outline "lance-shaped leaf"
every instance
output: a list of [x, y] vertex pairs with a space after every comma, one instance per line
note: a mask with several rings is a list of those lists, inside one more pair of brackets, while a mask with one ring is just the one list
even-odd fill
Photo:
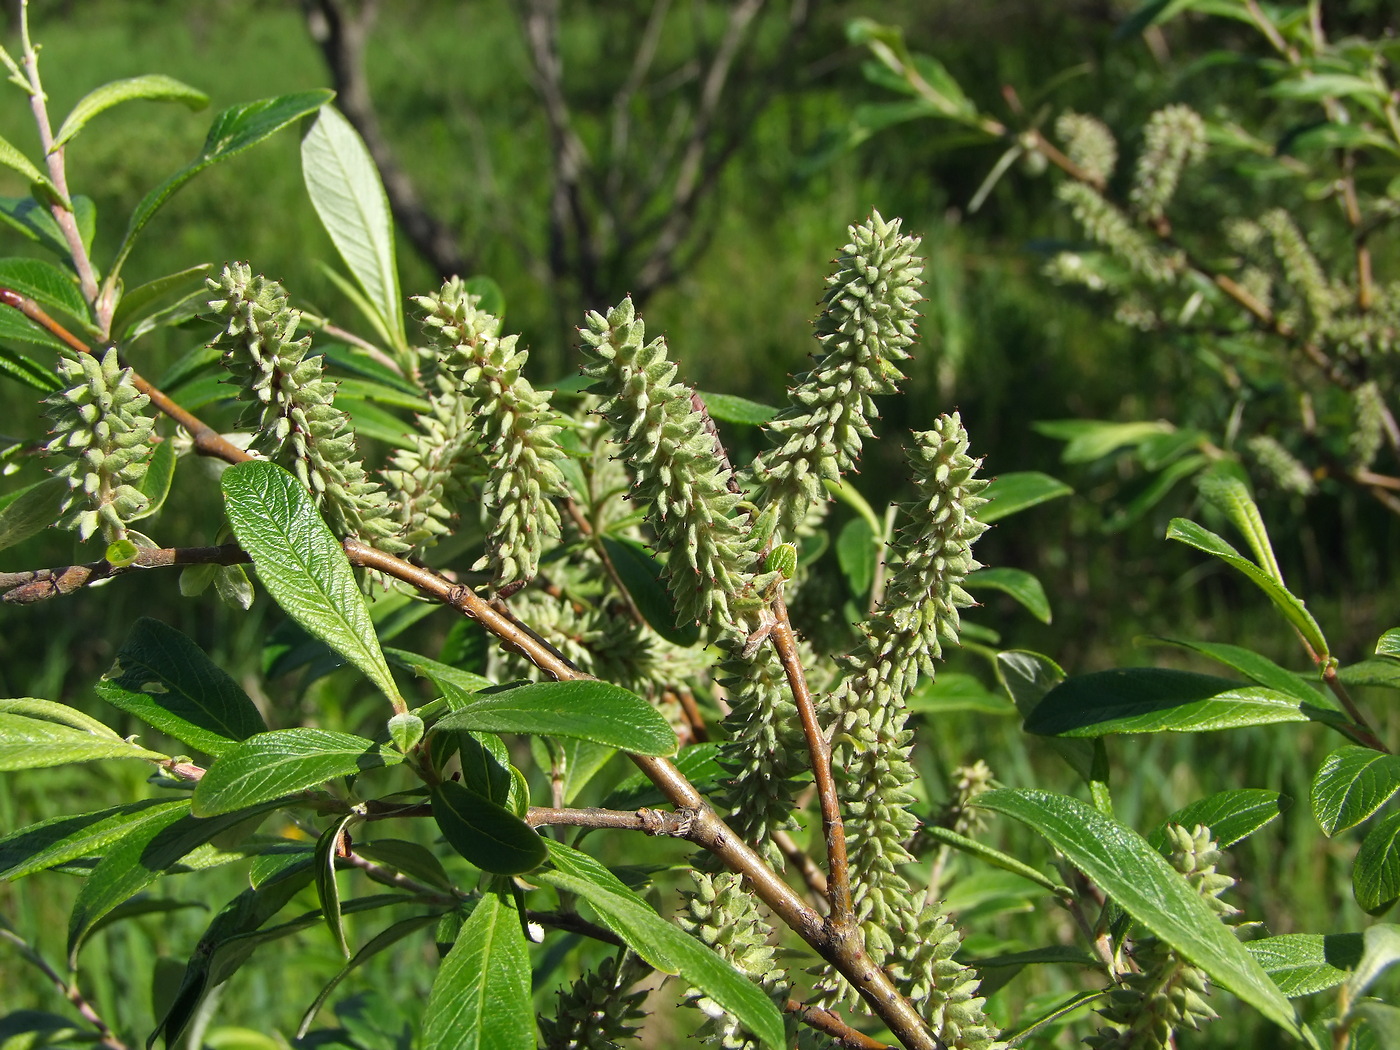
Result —
[[662, 756], [674, 754], [679, 744], [676, 735], [664, 717], [646, 701], [623, 688], [599, 681], [579, 681], [534, 683], [468, 698], [465, 704], [435, 724], [438, 730], [461, 729], [499, 733], [517, 733], [585, 739], [639, 755]]
[[373, 158], [353, 125], [331, 106], [324, 106], [302, 142], [302, 166], [308, 194], [330, 238], [365, 295], [389, 343], [397, 348], [407, 346], [395, 253], [394, 234], [388, 199]]
[[519, 913], [498, 894], [488, 893], [477, 903], [436, 975], [423, 1020], [423, 1045], [439, 1050], [533, 1050], [536, 1045], [529, 956]]
[[304, 727], [259, 734], [224, 752], [202, 777], [193, 797], [194, 813], [205, 817], [250, 807], [320, 785], [333, 778], [353, 775], [371, 769], [398, 764], [403, 756], [391, 748], [355, 735]]
[[70, 763], [122, 758], [129, 758], [160, 761], [168, 757], [158, 752], [150, 751], [136, 744], [64, 725], [53, 721], [0, 711], [0, 772], [49, 767]]
[[1073, 488], [1049, 475], [1038, 472], [1017, 472], [1001, 475], [991, 481], [981, 495], [989, 502], [977, 511], [977, 519], [988, 524], [1042, 503], [1071, 494]]
[[111, 275], [117, 274], [130, 252], [136, 237], [162, 205], [189, 180], [202, 171], [249, 148], [322, 106], [332, 98], [334, 93], [323, 89], [264, 99], [227, 108], [215, 116], [199, 154], [192, 162], [149, 192], [138, 205], [131, 217], [120, 247], [109, 271]]
[[520, 818], [502, 806], [458, 783], [445, 781], [434, 787], [431, 793], [433, 816], [448, 843], [464, 858], [484, 871], [500, 875], [515, 875], [531, 871], [545, 860], [545, 841]]
[[1333, 710], [1304, 702], [1298, 695], [1218, 677], [1160, 668], [1132, 668], [1099, 672], [1072, 678], [1049, 692], [1026, 720], [1026, 730], [1039, 734], [1090, 738], [1111, 733], [1145, 733], [1169, 731], [1207, 731], [1284, 722], [1339, 721], [1343, 717]]
[[1400, 757], [1357, 746], [1345, 746], [1330, 753], [1318, 768], [1312, 784], [1311, 795], [1314, 814], [1325, 833], [1329, 836], [1358, 824], [1373, 814], [1400, 789]]
[[1043, 586], [1038, 578], [1029, 572], [1013, 568], [1000, 567], [982, 569], [969, 573], [963, 585], [970, 590], [987, 589], [999, 590], [1011, 596], [1043, 623], [1050, 623], [1052, 618], [1051, 608]]
[[699, 639], [699, 627], [692, 622], [677, 626], [676, 606], [662, 578], [662, 567], [652, 555], [636, 542], [604, 536], [601, 541], [621, 581], [648, 625], [662, 637], [673, 644], [684, 647], [692, 645]]
[[761, 1041], [776, 1050], [785, 1046], [783, 1021], [772, 1001], [756, 986], [708, 948], [659, 915], [606, 868], [588, 855], [556, 842], [546, 841], [553, 869], [541, 869], [531, 877], [577, 896], [595, 911], [601, 921], [653, 967], [668, 973], [679, 974], [736, 1018]]
[[7, 258], [0, 261], [0, 283], [33, 299], [49, 312], [63, 315], [80, 326], [90, 326], [90, 309], [70, 271], [46, 260], [31, 258]]
[[370, 614], [342, 548], [319, 515], [305, 489], [288, 471], [270, 462], [254, 460], [232, 466], [223, 472], [221, 479], [229, 521], [241, 545], [251, 555], [265, 588], [293, 619], [361, 669], [398, 708], [405, 706], [381, 651]]
[[12, 714], [57, 723], [115, 741], [124, 739], [118, 733], [97, 719], [65, 704], [37, 698], [0, 698], [0, 713]]
[[1174, 646], [1198, 653], [1232, 668], [1260, 685], [1296, 696], [1306, 703], [1322, 707], [1335, 708], [1336, 704], [1331, 697], [1315, 688], [1299, 674], [1292, 672], [1260, 654], [1246, 648], [1230, 644], [1156, 637], [1149, 637], [1146, 643]]
[[22, 175], [26, 181], [38, 189], [53, 202], [63, 202], [64, 198], [46, 175], [21, 151], [6, 139], [0, 137], [0, 164]]
[[205, 819], [191, 815], [187, 801], [182, 800], [181, 804], [152, 810], [144, 814], [120, 841], [113, 845], [83, 883], [70, 914], [68, 944], [70, 964], [95, 924], [115, 907], [139, 892], [190, 853], [220, 834], [274, 807], [266, 805], [261, 811], [243, 812]]
[[1228, 990], [1295, 1035], [1301, 1034], [1292, 1007], [1258, 964], [1193, 887], [1149, 843], [1127, 827], [1074, 798], [1038, 790], [997, 789], [978, 795], [972, 804], [1014, 817], [1038, 832], [1137, 921], [1187, 960]]
[[440, 914], [427, 914], [408, 918], [391, 925], [367, 942], [324, 987], [304, 1014], [296, 1035], [297, 1040], [303, 1039], [320, 1009], [331, 994], [350, 973], [371, 958], [395, 944], [407, 936], [439, 921]]
[[1361, 934], [1350, 933], [1333, 935], [1295, 934], [1267, 937], [1246, 943], [1246, 948], [1285, 995], [1294, 998], [1335, 987], [1347, 979], [1349, 970], [1355, 967], [1362, 955], [1363, 939]]
[[145, 617], [137, 619], [106, 678], [95, 688], [110, 703], [196, 749], [213, 756], [222, 755], [239, 742], [267, 729], [259, 711], [237, 683], [186, 636], [160, 621]]
[[54, 152], [75, 136], [94, 117], [108, 109], [127, 101], [142, 100], [179, 102], [194, 110], [202, 109], [209, 104], [209, 97], [203, 92], [168, 76], [157, 74], [148, 74], [107, 83], [88, 93], [77, 103], [64, 120], [55, 136], [49, 152]]
[[349, 958], [350, 952], [343, 926], [340, 892], [336, 876], [336, 861], [347, 826], [359, 817], [351, 812], [326, 829], [318, 840], [314, 855], [315, 873], [315, 882], [323, 916], [335, 942], [344, 957]]
[[1166, 537], [1189, 545], [1217, 557], [1242, 573], [1260, 588], [1298, 631], [1316, 655], [1325, 658], [1329, 653], [1328, 644], [1318, 624], [1307, 610], [1303, 601], [1295, 596], [1274, 576], [1243, 556], [1230, 544], [1218, 535], [1187, 519], [1175, 517], [1169, 524]]
[[442, 688], [453, 687], [465, 696], [493, 686], [491, 680], [475, 673], [404, 650], [386, 647], [383, 652], [391, 664], [411, 671], [417, 676], [427, 678]]
[[156, 815], [147, 811], [176, 807], [184, 811], [188, 805], [188, 798], [172, 799], [148, 799], [88, 813], [57, 816], [21, 829], [0, 840], [0, 879], [17, 879], [41, 870], [57, 867], [79, 859], [100, 855], [108, 846], [122, 838], [142, 821]]

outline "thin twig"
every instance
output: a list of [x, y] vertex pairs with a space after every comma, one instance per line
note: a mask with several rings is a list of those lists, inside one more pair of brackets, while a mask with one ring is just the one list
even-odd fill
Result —
[[803, 1004], [789, 998], [783, 1007], [801, 1022], [830, 1036], [838, 1046], [852, 1050], [887, 1050], [889, 1044], [858, 1031], [850, 1026], [838, 1015], [831, 1011], [812, 1005]]
[[812, 893], [818, 897], [822, 905], [826, 905], [828, 890], [828, 881], [825, 875], [807, 852], [784, 830], [778, 829], [771, 832], [770, 838], [779, 849], [788, 863], [792, 865]]
[[12, 604], [28, 604], [73, 593], [81, 588], [134, 570], [202, 564], [229, 565], [251, 562], [251, 557], [235, 543], [216, 546], [181, 548], [140, 548], [135, 559], [127, 565], [115, 565], [105, 559], [84, 564], [11, 572], [0, 572], [0, 601]]
[[72, 1004], [81, 1016], [97, 1030], [100, 1044], [110, 1050], [129, 1050], [126, 1044], [116, 1036], [91, 1002], [82, 994], [75, 981], [71, 982], [65, 981], [29, 943], [17, 934], [0, 926], [0, 938], [8, 941], [16, 947], [28, 962], [43, 973], [65, 999]]
[[567, 826], [600, 829], [604, 828], [641, 831], [647, 835], [686, 838], [689, 834], [691, 818], [688, 814], [643, 808], [633, 811], [614, 810], [598, 808], [530, 807], [524, 819], [531, 827], [548, 826]]

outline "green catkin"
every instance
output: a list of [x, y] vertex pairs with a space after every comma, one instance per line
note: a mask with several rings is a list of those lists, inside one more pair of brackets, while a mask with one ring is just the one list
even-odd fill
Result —
[[695, 406], [690, 389], [674, 381], [677, 366], [668, 360], [664, 338], [646, 342], [644, 326], [629, 297], [605, 315], [592, 311], [581, 334], [586, 363], [583, 374], [598, 381], [594, 390], [605, 397], [599, 409], [612, 427], [613, 437], [636, 476], [631, 495], [645, 503], [648, 521], [658, 537], [658, 548], [671, 552], [664, 571], [680, 622], [696, 622], [726, 631], [748, 630], [743, 621], [754, 592], [759, 553], [747, 542], [748, 524], [739, 507], [741, 496], [729, 488], [732, 475], [720, 455], [703, 413]]
[[279, 283], [254, 275], [246, 264], [232, 264], [206, 284], [213, 295], [209, 307], [225, 328], [210, 345], [223, 351], [226, 368], [240, 383], [240, 399], [258, 408], [254, 436], [248, 450], [289, 468], [312, 494], [332, 530], [341, 535], [355, 535], [390, 553], [402, 553], [408, 547], [399, 537], [391, 503], [380, 485], [370, 479], [356, 453], [355, 436], [348, 414], [333, 407], [335, 384], [324, 377], [321, 357], [310, 354], [310, 337], [295, 338], [301, 313], [290, 307], [286, 292]]
[[1178, 104], [1166, 107], [1152, 114], [1144, 131], [1144, 147], [1136, 166], [1129, 199], [1134, 211], [1143, 218], [1154, 221], [1161, 218], [1175, 193], [1185, 169], [1203, 159], [1206, 149], [1205, 124], [1201, 117], [1188, 106]]
[[1257, 463], [1280, 490], [1297, 495], [1308, 496], [1316, 493], [1316, 483], [1307, 468], [1300, 462], [1277, 440], [1267, 435], [1255, 435], [1246, 440], [1246, 446]]
[[1111, 252], [1135, 272], [1155, 283], [1164, 283], [1173, 280], [1185, 266], [1179, 252], [1161, 252], [1149, 237], [1135, 226], [1129, 218], [1092, 187], [1079, 182], [1067, 181], [1057, 186], [1057, 196], [1070, 206], [1074, 217], [1090, 238]]
[[149, 498], [136, 487], [145, 475], [153, 449], [154, 420], [144, 413], [150, 399], [134, 387], [131, 368], [121, 368], [116, 349], [108, 349], [100, 358], [89, 353], [59, 359], [56, 371], [68, 387], [47, 398], [47, 412], [53, 425], [45, 454], [67, 456], [67, 462], [53, 473], [69, 483], [58, 525], [76, 531], [84, 542], [99, 530], [107, 544], [127, 537], [127, 525], [149, 509]]
[[1302, 314], [1301, 320], [1308, 332], [1316, 334], [1326, 329], [1332, 318], [1337, 298], [1317, 258], [1289, 213], [1281, 208], [1266, 213], [1260, 220], [1260, 225], [1270, 238], [1273, 252], [1284, 281]]
[[[906, 524], [891, 544], [891, 556], [899, 563], [889, 580], [883, 605], [865, 628], [865, 640], [848, 659], [849, 675], [827, 699], [822, 722], [832, 726], [833, 766], [846, 826], [854, 904], [868, 945], [877, 958], [893, 954], [899, 961], [898, 980], [949, 1046], [983, 1049], [995, 1045], [994, 1032], [982, 1014], [982, 1000], [976, 997], [977, 974], [951, 959], [959, 938], [949, 923], [912, 888], [898, 869], [912, 859], [906, 847], [918, 824], [909, 807], [916, 775], [909, 758], [910, 741], [905, 700], [921, 674], [931, 674], [944, 646], [958, 644], [961, 609], [974, 603], [961, 584], [978, 566], [970, 547], [987, 528], [974, 517], [987, 481], [974, 476], [979, 462], [967, 454], [968, 438], [957, 414], [941, 416], [931, 431], [917, 435], [909, 456], [919, 497], [903, 507]], [[822, 990], [832, 1002], [848, 999], [852, 992], [833, 978], [822, 981]]]
[[647, 990], [632, 988], [647, 970], [630, 952], [620, 964], [614, 957], [606, 958], [597, 969], [585, 973], [566, 991], [559, 991], [554, 1018], [538, 1017], [542, 1050], [616, 1050], [624, 1040], [634, 1040], [639, 1027], [636, 1023], [645, 1017], [643, 1006]]
[[759, 507], [778, 506], [777, 534], [787, 539], [796, 535], [812, 507], [827, 502], [823, 482], [837, 482], [859, 459], [863, 439], [871, 436], [870, 421], [879, 417], [873, 397], [895, 393], [904, 377], [897, 364], [909, 356], [906, 348], [914, 341], [923, 261], [915, 255], [920, 239], [900, 234], [900, 220], [885, 221], [876, 211], [866, 223], [848, 228], [851, 239], [837, 259], [838, 270], [828, 278], [823, 310], [815, 325], [821, 349], [812, 370], [800, 377], [791, 392], [791, 405], [767, 425], [776, 446], [762, 453], [746, 472], [754, 486]]
[[[753, 894], [746, 891], [740, 876], [729, 872], [718, 874], [691, 872], [697, 888], [686, 896], [686, 906], [677, 919], [680, 926], [690, 932], [781, 1005], [788, 997], [790, 989], [786, 973], [775, 958], [772, 927], [759, 911]], [[761, 1044], [726, 1011], [698, 990], [692, 988], [686, 999], [706, 1016], [697, 1033], [705, 1043], [722, 1047], [726, 1050], [758, 1050]], [[795, 1036], [795, 1023], [790, 1015], [785, 1015], [789, 1040]]]
[[1065, 152], [1069, 159], [1087, 175], [1101, 184], [1106, 183], [1113, 173], [1118, 157], [1117, 144], [1112, 133], [1102, 121], [1093, 116], [1071, 112], [1066, 112], [1057, 119], [1055, 129], [1057, 138], [1064, 144]]
[[1349, 441], [1353, 466], [1360, 469], [1370, 469], [1382, 447], [1384, 440], [1383, 420], [1384, 402], [1378, 383], [1374, 380], [1368, 380], [1353, 391], [1353, 403], [1354, 425]]
[[[394, 464], [397, 470], [425, 488], [444, 486], [463, 447], [464, 434], [454, 425], [463, 418], [474, 438], [485, 476], [482, 486], [482, 512], [489, 523], [485, 554], [472, 568], [491, 570], [496, 589], [534, 578], [545, 541], [560, 537], [560, 518], [551, 497], [568, 495], [566, 485], [557, 463], [565, 456], [556, 439], [559, 428], [549, 404], [550, 394], [534, 390], [521, 373], [527, 358], [515, 335], [499, 337], [500, 320], [479, 308], [480, 297], [469, 293], [461, 279], [451, 278], [436, 295], [419, 297], [414, 301], [425, 310], [434, 365], [423, 371], [435, 389], [433, 418], [454, 423], [442, 427], [440, 454], [420, 457], [416, 474], [407, 456]], [[423, 526], [429, 517], [418, 509]]]
[[[1210, 991], [1205, 973], [1181, 959], [1168, 947], [1152, 937], [1136, 943], [1132, 955], [1139, 972], [1124, 974], [1121, 984], [1110, 992], [1108, 1005], [1099, 1012], [1106, 1024], [1085, 1042], [1096, 1050], [1163, 1050], [1174, 1045], [1174, 1033], [1184, 1025], [1193, 1029], [1217, 1016], [1205, 1000]], [[1191, 831], [1174, 824], [1167, 827], [1171, 850], [1167, 858], [1224, 922], [1232, 918], [1238, 911], [1219, 897], [1234, 885], [1236, 880], [1215, 870], [1221, 856], [1207, 829], [1198, 825]]]

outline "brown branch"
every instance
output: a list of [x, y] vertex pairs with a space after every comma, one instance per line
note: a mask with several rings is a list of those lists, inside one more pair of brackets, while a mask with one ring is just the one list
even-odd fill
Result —
[[476, 267], [463, 253], [454, 230], [428, 210], [409, 175], [401, 167], [380, 126], [365, 73], [364, 52], [377, 11], [377, 0], [361, 0], [357, 8], [340, 0], [303, 0], [309, 33], [323, 54], [337, 95], [336, 106], [363, 138], [383, 182], [392, 213], [413, 247], [442, 278], [471, 272]]
[[650, 836], [665, 836], [685, 839], [689, 835], [691, 819], [689, 815], [645, 808], [632, 811], [613, 810], [598, 808], [530, 807], [524, 819], [531, 827], [550, 826], [566, 826], [599, 829], [612, 829], [640, 831]]
[[831, 765], [831, 746], [817, 719], [814, 701], [806, 683], [796, 639], [784, 602], [778, 597], [772, 604], [776, 621], [769, 637], [783, 665], [799, 716], [810, 755], [814, 781], [817, 791], [827, 855], [828, 898], [832, 923], [854, 929], [855, 924], [843, 820]]
[[[807, 1005], [789, 998], [784, 1006], [785, 1010], [796, 1017], [799, 1021], [830, 1036], [838, 1046], [852, 1050], [887, 1050], [889, 1044], [858, 1031], [850, 1026], [836, 1013], [813, 1005]], [[940, 1040], [935, 1044], [942, 1047]]]
[[202, 564], [229, 565], [250, 562], [252, 558], [235, 543], [216, 546], [181, 548], [140, 548], [134, 561], [126, 565], [115, 565], [105, 559], [83, 564], [13, 572], [0, 572], [0, 601], [11, 604], [28, 604], [70, 594], [82, 588], [134, 570]]
[[11, 942], [28, 962], [40, 971], [55, 987], [58, 991], [98, 1033], [98, 1044], [111, 1050], [128, 1050], [127, 1045], [117, 1037], [93, 1005], [81, 992], [76, 982], [65, 981], [31, 945], [16, 933], [0, 925], [0, 938]]

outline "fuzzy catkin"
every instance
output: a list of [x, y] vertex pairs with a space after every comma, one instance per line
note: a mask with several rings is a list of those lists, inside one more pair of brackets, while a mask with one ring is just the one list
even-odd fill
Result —
[[1175, 193], [1185, 169], [1201, 160], [1206, 152], [1206, 133], [1203, 119], [1188, 106], [1177, 104], [1158, 110], [1151, 115], [1144, 130], [1144, 148], [1138, 159], [1129, 196], [1130, 203], [1137, 214], [1148, 220], [1160, 219]]
[[1112, 133], [1102, 121], [1091, 115], [1067, 112], [1057, 118], [1055, 129], [1056, 135], [1064, 144], [1065, 152], [1069, 159], [1087, 175], [1100, 184], [1105, 183], [1111, 177], [1117, 162], [1117, 144]]
[[133, 385], [131, 368], [121, 368], [116, 349], [108, 349], [100, 358], [89, 353], [59, 359], [57, 373], [69, 385], [46, 400], [53, 435], [44, 448], [47, 455], [63, 454], [68, 460], [53, 473], [69, 483], [58, 525], [76, 531], [84, 541], [100, 530], [107, 543], [126, 538], [127, 524], [146, 513], [150, 499], [136, 487], [144, 477], [152, 451], [154, 420], [144, 412], [150, 400]]
[[1135, 226], [1127, 216], [1092, 187], [1078, 182], [1066, 181], [1057, 186], [1056, 195], [1071, 207], [1072, 213], [1090, 238], [1107, 249], [1134, 271], [1154, 283], [1163, 283], [1173, 280], [1185, 264], [1179, 253], [1161, 252], [1149, 237]]
[[669, 552], [665, 572], [679, 620], [730, 631], [744, 629], [742, 621], [752, 597], [759, 553], [748, 543], [748, 521], [739, 509], [740, 495], [730, 490], [731, 474], [717, 453], [716, 443], [686, 386], [674, 381], [677, 366], [668, 359], [664, 338], [645, 342], [645, 329], [629, 297], [605, 315], [592, 311], [580, 333], [586, 362], [583, 374], [598, 381], [593, 391], [605, 397], [598, 411], [607, 419], [635, 478], [631, 496], [646, 503], [648, 522], [658, 535], [658, 548]]
[[639, 1028], [636, 1023], [645, 1017], [643, 1006], [646, 990], [632, 988], [646, 968], [630, 953], [620, 963], [613, 957], [606, 958], [600, 966], [577, 979], [568, 990], [560, 990], [554, 1017], [539, 1016], [541, 1050], [616, 1050], [622, 1040], [632, 1040]]
[[1267, 435], [1260, 434], [1248, 438], [1246, 445], [1258, 465], [1279, 489], [1292, 494], [1307, 496], [1314, 494], [1317, 488], [1314, 478], [1305, 466], [1298, 460], [1277, 440]]
[[232, 264], [206, 283], [213, 296], [208, 307], [225, 327], [210, 345], [223, 351], [227, 369], [239, 382], [239, 398], [258, 408], [254, 436], [248, 450], [287, 467], [310, 492], [333, 531], [341, 535], [355, 535], [390, 553], [402, 553], [408, 547], [399, 537], [390, 502], [380, 485], [369, 478], [356, 451], [355, 436], [348, 414], [333, 407], [335, 385], [323, 376], [322, 358], [310, 353], [310, 337], [295, 338], [301, 315], [292, 307], [281, 284], [253, 274], [247, 264]]
[[[536, 391], [521, 373], [527, 357], [516, 335], [499, 336], [501, 321], [479, 307], [480, 297], [470, 293], [460, 278], [452, 278], [435, 294], [414, 299], [425, 311], [433, 365], [424, 372], [435, 388], [432, 398], [433, 411], [416, 458], [396, 457], [394, 468], [407, 495], [416, 488], [440, 492], [454, 476], [466, 448], [474, 447], [483, 472], [482, 509], [489, 525], [485, 553], [473, 568], [490, 568], [497, 589], [534, 578], [545, 542], [560, 537], [560, 517], [551, 497], [567, 495], [566, 483], [556, 463], [565, 456], [556, 439], [559, 428], [549, 404], [550, 394]], [[415, 501], [415, 516], [404, 523], [409, 528], [433, 532], [430, 500]]]
[[1302, 313], [1301, 321], [1310, 332], [1319, 332], [1327, 327], [1332, 318], [1337, 298], [1320, 263], [1290, 214], [1282, 208], [1267, 212], [1260, 220], [1260, 225], [1270, 238], [1273, 252], [1285, 284], [1292, 293]]
[[879, 417], [873, 397], [895, 393], [904, 377], [897, 364], [908, 358], [907, 347], [914, 342], [923, 260], [915, 255], [921, 240], [900, 233], [900, 219], [886, 221], [876, 211], [864, 224], [847, 228], [851, 238], [837, 259], [838, 270], [828, 278], [823, 310], [815, 325], [821, 349], [813, 369], [799, 378], [791, 393], [791, 405], [767, 425], [776, 445], [760, 455], [747, 472], [755, 486], [760, 507], [778, 506], [777, 532], [783, 538], [793, 538], [813, 506], [826, 502], [823, 481], [838, 482], [860, 457], [863, 439], [871, 436], [870, 421]]

